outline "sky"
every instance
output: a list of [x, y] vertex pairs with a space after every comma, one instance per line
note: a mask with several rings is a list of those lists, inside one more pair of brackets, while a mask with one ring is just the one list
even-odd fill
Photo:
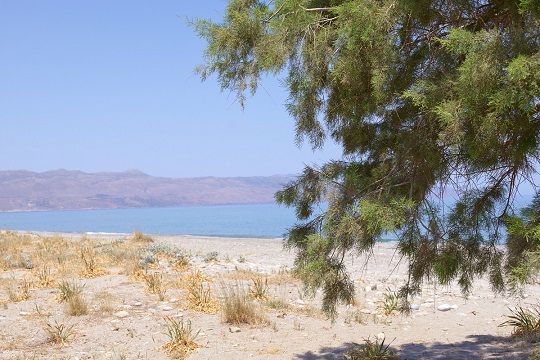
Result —
[[202, 82], [192, 70], [204, 62], [205, 43], [188, 25], [187, 19], [208, 18], [219, 23], [227, 2], [223, 0], [180, 1], [104, 0], [81, 1], [65, 0], [1, 0], [0, 8], [0, 170], [28, 170], [40, 172], [57, 169], [78, 170], [87, 172], [120, 171], [138, 169], [150, 175], [170, 177], [231, 176], [262, 176], [300, 173], [305, 164], [312, 165], [341, 157], [341, 149], [331, 142], [321, 151], [313, 152], [307, 142], [300, 148], [295, 145], [294, 120], [285, 112], [286, 92], [275, 79], [264, 79], [260, 91], [248, 101], [243, 112], [233, 94], [221, 91], [214, 77]]

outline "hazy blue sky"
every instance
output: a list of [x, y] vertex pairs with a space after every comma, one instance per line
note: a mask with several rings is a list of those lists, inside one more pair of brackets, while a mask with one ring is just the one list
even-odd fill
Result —
[[335, 145], [327, 147], [324, 151], [313, 153], [308, 144], [299, 150], [294, 143], [294, 123], [284, 110], [285, 92], [275, 81], [263, 81], [264, 90], [248, 102], [246, 111], [242, 112], [232, 93], [221, 93], [213, 78], [203, 83], [193, 73], [194, 67], [201, 63], [205, 44], [186, 23], [185, 18], [202, 17], [220, 21], [226, 0], [190, 1], [154, 0], [94, 0], [90, 1], [56, 0], [1, 0], [0, 5], [0, 154], [0, 170], [22, 169], [43, 171], [61, 168], [91, 172], [106, 171], [120, 171], [136, 168], [152, 175], [180, 177], [268, 175], [300, 172], [304, 164], [318, 163], [329, 158], [338, 158], [341, 153]]

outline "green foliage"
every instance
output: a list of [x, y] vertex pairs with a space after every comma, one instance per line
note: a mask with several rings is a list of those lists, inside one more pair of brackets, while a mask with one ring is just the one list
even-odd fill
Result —
[[[206, 63], [197, 70], [204, 79], [214, 73], [222, 88], [235, 92], [243, 108], [246, 92], [255, 93], [262, 76], [280, 76], [289, 96], [286, 107], [295, 122], [297, 143], [307, 140], [313, 148], [321, 147], [329, 138], [343, 147], [343, 159], [308, 168], [276, 195], [277, 201], [295, 208], [299, 223], [290, 230], [286, 245], [297, 252], [296, 270], [311, 291], [324, 288], [323, 308], [334, 315], [336, 302], [349, 302], [355, 289], [342, 262], [348, 252], [369, 253], [376, 241], [389, 231], [395, 232], [399, 241], [398, 251], [409, 261], [409, 279], [399, 293], [404, 297], [419, 292], [423, 280], [434, 279], [446, 284], [456, 280], [465, 293], [469, 292], [476, 277], [488, 274], [495, 291], [505, 290], [505, 276], [514, 263], [511, 257], [507, 265], [501, 248], [494, 246], [502, 240], [506, 216], [512, 213], [512, 201], [520, 183], [532, 180], [540, 141], [540, 6], [537, 0], [503, 1], [416, 1], [278, 0], [271, 2], [255, 0], [230, 0], [221, 24], [199, 19], [194, 22], [195, 31], [207, 41]], [[328, 201], [326, 213], [316, 214], [317, 203]], [[448, 193], [458, 200], [448, 204]]]
[[508, 246], [508, 256], [507, 271], [509, 274], [509, 282], [511, 290], [517, 294], [525, 284], [537, 283], [537, 276], [540, 272], [540, 194], [537, 194], [530, 205], [521, 210], [520, 214], [511, 216], [507, 218], [506, 222], [508, 233], [507, 248]]
[[518, 307], [513, 310], [511, 309], [512, 315], [508, 315], [508, 320], [500, 324], [499, 326], [511, 326], [514, 328], [513, 335], [526, 337], [535, 342], [539, 339], [540, 335], [540, 312], [538, 308], [530, 309], [523, 309], [522, 307]]
[[379, 340], [373, 341], [365, 339], [363, 344], [358, 344], [352, 349], [347, 352], [344, 356], [344, 360], [397, 360], [400, 358], [396, 356], [395, 350], [390, 349], [390, 344], [386, 345], [384, 340], [379, 342]]

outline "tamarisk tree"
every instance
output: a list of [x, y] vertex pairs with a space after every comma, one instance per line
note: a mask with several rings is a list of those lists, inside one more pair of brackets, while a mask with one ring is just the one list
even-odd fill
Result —
[[[495, 291], [505, 291], [509, 260], [498, 244], [503, 239], [505, 220], [513, 211], [513, 201], [519, 185], [524, 182], [534, 183], [535, 165], [538, 158], [540, 122], [540, 1], [536, 0], [265, 0], [229, 0], [221, 23], [200, 19], [194, 22], [195, 31], [207, 41], [204, 64], [197, 69], [203, 80], [214, 74], [222, 88], [234, 92], [243, 108], [247, 97], [256, 92], [261, 77], [270, 75], [281, 78], [288, 94], [286, 108], [295, 122], [297, 142], [307, 141], [314, 148], [322, 147], [330, 138], [343, 148], [343, 158], [315, 166], [307, 166], [299, 177], [276, 194], [277, 202], [295, 207], [299, 223], [289, 230], [286, 246], [296, 251], [295, 269], [309, 290], [324, 289], [323, 309], [331, 315], [335, 314], [337, 303], [352, 301], [355, 289], [345, 267], [345, 257], [351, 253], [370, 253], [375, 242], [388, 232], [396, 233], [399, 253], [408, 263], [409, 276], [401, 291], [404, 299], [419, 292], [423, 281], [430, 279], [445, 284], [456, 280], [464, 292], [470, 292], [475, 277], [487, 275]], [[328, 202], [325, 212], [316, 213], [318, 202]], [[520, 247], [516, 245], [512, 256], [521, 257]]]

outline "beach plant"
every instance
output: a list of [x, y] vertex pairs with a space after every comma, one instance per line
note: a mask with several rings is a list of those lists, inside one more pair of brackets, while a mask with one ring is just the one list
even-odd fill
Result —
[[133, 235], [131, 239], [132, 241], [142, 243], [150, 243], [154, 241], [151, 237], [146, 235], [142, 232], [140, 231], [136, 231]]
[[86, 300], [82, 294], [79, 294], [72, 297], [66, 301], [65, 310], [66, 314], [73, 316], [80, 316], [88, 314], [89, 310], [88, 304]]
[[196, 342], [196, 339], [201, 330], [195, 331], [193, 330], [191, 320], [184, 321], [183, 319], [176, 319], [168, 316], [164, 318], [165, 322], [164, 326], [165, 328], [165, 333], [170, 340], [162, 346], [169, 355], [179, 358], [183, 358], [190, 353], [195, 351], [199, 347]]
[[209, 284], [204, 282], [199, 281], [195, 278], [186, 284], [186, 289], [188, 292], [188, 305], [191, 309], [205, 313], [212, 314], [216, 314], [219, 310], [219, 304], [218, 300], [214, 298], [211, 294], [211, 288]]
[[98, 266], [97, 255], [93, 248], [89, 246], [80, 246], [80, 257], [84, 265], [84, 269], [82, 271], [82, 275], [85, 277], [91, 278], [99, 276], [104, 274], [106, 272]]
[[63, 322], [59, 322], [55, 319], [53, 323], [49, 322], [45, 325], [44, 329], [48, 334], [50, 342], [63, 345], [68, 341], [70, 337], [74, 336], [73, 327], [75, 326], [72, 324], [67, 324]]
[[58, 286], [59, 293], [58, 300], [65, 303], [65, 311], [68, 315], [75, 316], [79, 316], [88, 314], [89, 310], [88, 304], [82, 293], [84, 286], [76, 282], [70, 282], [63, 280]]
[[249, 289], [252, 298], [256, 299], [257, 300], [266, 300], [268, 297], [268, 278], [263, 279], [259, 277], [254, 277], [256, 278], [252, 278], [252, 283]]
[[31, 296], [31, 289], [32, 283], [24, 278], [21, 283], [19, 287], [18, 280], [12, 279], [8, 283], [6, 289], [10, 301], [14, 302], [18, 302], [28, 300]]
[[206, 254], [203, 259], [204, 262], [217, 262], [218, 260], [219, 253], [217, 251], [213, 251]]
[[347, 352], [343, 357], [344, 360], [398, 360], [400, 359], [396, 354], [395, 350], [391, 349], [390, 344], [386, 345], [384, 339], [380, 341], [378, 340], [372, 341], [369, 339], [364, 339], [364, 344], [354, 344], [355, 346]]
[[223, 297], [222, 302], [222, 310], [223, 322], [231, 324], [248, 324], [250, 325], [265, 324], [269, 323], [261, 310], [260, 306], [252, 301], [248, 293], [241, 283], [237, 282], [236, 284], [232, 285], [221, 284]]
[[187, 269], [189, 267], [190, 263], [191, 256], [185, 252], [183, 251], [176, 250], [174, 254], [173, 258], [169, 264], [173, 266], [173, 268], [179, 271], [183, 271]]
[[540, 307], [536, 306], [531, 308], [524, 308], [519, 306], [514, 309], [510, 308], [511, 315], [507, 315], [508, 319], [498, 326], [513, 326], [513, 335], [527, 338], [532, 341], [536, 342], [540, 337]]
[[36, 286], [42, 288], [54, 286], [56, 285], [56, 281], [51, 277], [51, 267], [45, 264], [44, 264], [36, 270], [35, 273], [38, 279]]
[[114, 310], [114, 295], [113, 295], [109, 292], [105, 290], [103, 291], [97, 292], [94, 296], [94, 301], [97, 305], [97, 309], [102, 312], [105, 313], [112, 313]]
[[81, 294], [85, 285], [74, 281], [70, 282], [63, 279], [58, 286], [59, 294], [58, 298], [59, 302], [66, 302], [70, 299]]
[[145, 251], [140, 254], [140, 259], [139, 263], [141, 268], [146, 269], [157, 262], [157, 258], [156, 258], [154, 253], [147, 251]]
[[165, 284], [163, 280], [163, 273], [148, 273], [144, 275], [144, 280], [147, 286], [148, 292], [154, 294], [158, 294], [160, 301], [164, 301], [166, 290], [167, 290]]
[[400, 298], [397, 292], [391, 291], [389, 289], [383, 294], [383, 298], [378, 308], [382, 313], [383, 315], [387, 316], [396, 314], [400, 312]]

